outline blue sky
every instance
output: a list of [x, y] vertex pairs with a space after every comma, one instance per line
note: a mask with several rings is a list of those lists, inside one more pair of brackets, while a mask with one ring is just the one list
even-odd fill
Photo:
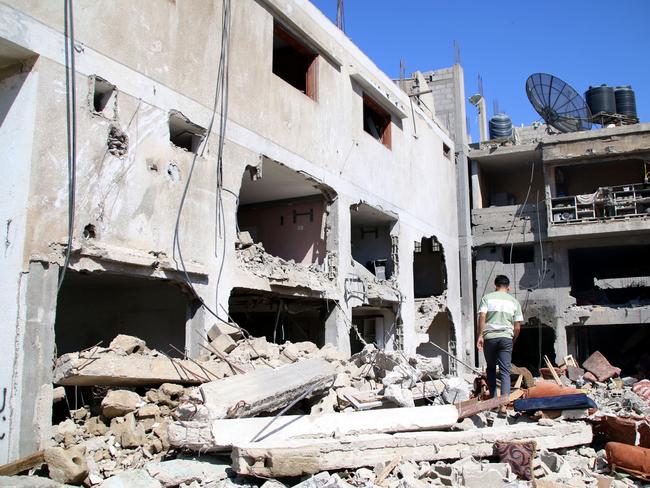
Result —
[[[405, 2], [386, 0], [345, 0], [346, 33], [381, 69], [394, 79], [399, 76], [400, 59], [404, 59], [407, 75], [416, 70], [424, 71], [453, 65], [454, 59], [454, 40], [460, 45], [461, 59], [465, 74], [465, 89], [467, 97], [477, 91], [477, 75], [481, 75], [490, 117], [496, 98], [500, 110], [510, 115], [515, 125], [528, 124], [539, 118], [527, 99], [524, 88], [526, 77], [535, 72], [546, 72], [556, 75], [571, 85], [581, 94], [591, 85], [631, 85], [636, 92], [637, 110], [642, 121], [650, 121], [650, 0], [540, 0], [536, 1], [420, 0]], [[336, 20], [336, 0], [311, 0], [328, 18]], [[475, 108], [468, 106], [467, 111], [473, 136], [476, 141], [478, 129]]]

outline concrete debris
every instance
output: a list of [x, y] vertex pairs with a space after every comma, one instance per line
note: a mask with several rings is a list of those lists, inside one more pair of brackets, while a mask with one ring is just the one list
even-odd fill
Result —
[[324, 390], [331, 384], [335, 376], [335, 367], [330, 363], [322, 359], [310, 359], [281, 367], [275, 370], [270, 369], [258, 370], [251, 373], [243, 374], [203, 384], [198, 387], [202, 397], [212, 419], [225, 418], [236, 418], [256, 415], [263, 412], [271, 412], [284, 407], [296, 399], [308, 389], [316, 392]]
[[48, 467], [50, 477], [54, 480], [63, 483], [79, 483], [85, 479], [88, 474], [88, 468], [85, 455], [86, 451], [85, 447], [81, 445], [77, 445], [66, 449], [59, 447], [52, 447], [45, 450], [44, 457]]
[[145, 341], [133, 336], [118, 334], [109, 345], [109, 349], [117, 354], [124, 355], [138, 353], [146, 354], [150, 351], [146, 346]]
[[255, 243], [247, 247], [237, 249], [237, 261], [239, 266], [257, 276], [268, 280], [271, 284], [289, 286], [304, 286], [316, 291], [332, 290], [335, 285], [318, 264], [306, 265], [297, 263], [292, 260], [288, 261], [276, 256], [267, 253], [261, 243]]
[[[555, 449], [591, 443], [592, 437], [591, 426], [582, 422], [573, 422], [544, 427], [534, 424], [521, 424], [502, 427], [453, 432], [428, 432], [364, 435], [342, 439], [296, 440], [248, 443], [243, 443], [234, 446], [232, 451], [233, 469], [241, 474], [267, 477], [294, 476], [316, 473], [325, 470], [357, 468], [398, 458], [416, 461], [431, 461], [462, 458], [468, 456], [492, 456], [495, 441], [512, 441], [535, 440], [541, 448]], [[356, 455], [360, 450], [364, 455]]]
[[152, 477], [144, 470], [136, 470], [124, 471], [106, 480], [99, 485], [99, 488], [162, 488], [163, 486], [160, 482]]
[[140, 397], [137, 393], [125, 390], [113, 390], [108, 393], [101, 402], [102, 410], [102, 414], [107, 418], [111, 418], [125, 415], [126, 414], [135, 411], [141, 401]]
[[110, 349], [96, 348], [84, 352], [64, 354], [57, 359], [54, 371], [54, 383], [59, 385], [90, 386], [152, 386], [167, 382], [186, 384], [199, 384], [215, 378], [220, 378], [232, 373], [230, 368], [226, 363], [218, 361], [210, 361], [198, 364], [189, 360], [173, 359], [162, 355], [134, 353], [124, 356], [121, 349], [119, 353]]
[[[99, 379], [86, 403], [52, 429], [52, 446], [45, 451], [46, 468], [33, 468], [50, 479], [31, 476], [34, 486], [61, 486], [66, 482], [95, 487], [257, 488], [261, 483], [247, 476], [265, 477], [264, 488], [426, 488], [430, 486], [519, 487], [531, 485], [516, 478], [507, 464], [491, 462], [495, 442], [535, 440], [538, 448], [533, 468], [537, 486], [622, 487], [642, 486], [633, 478], [612, 478], [615, 469], [640, 477], [634, 466], [643, 466], [643, 458], [628, 466], [618, 460], [613, 467], [600, 440], [620, 442], [642, 450], [650, 443], [650, 425], [647, 416], [647, 384], [631, 378], [618, 378], [617, 369], [601, 357], [595, 365], [568, 365], [557, 368], [565, 386], [538, 379], [522, 369], [512, 378], [514, 383], [522, 374], [526, 388], [514, 387], [509, 397], [482, 400], [483, 380], [472, 375], [444, 376], [441, 357], [407, 356], [400, 352], [383, 351], [370, 344], [347, 360], [329, 344], [321, 348], [310, 342], [274, 344], [263, 338], [246, 337], [236, 325], [217, 323], [210, 329], [201, 365], [219, 365], [222, 377], [215, 379], [206, 375], [193, 387], [177, 375], [173, 381], [151, 370], [151, 366], [171, 361], [135, 337], [119, 335], [106, 347], [65, 355], [76, 360], [76, 370], [68, 369], [67, 379]], [[517, 413], [511, 407], [517, 398], [539, 398], [587, 392], [599, 408]], [[154, 388], [142, 388], [145, 376], [158, 378]], [[190, 450], [204, 457], [183, 457]], [[298, 482], [285, 477], [311, 476]], [[277, 417], [273, 414], [290, 406], [290, 410]], [[592, 425], [598, 440], [592, 444]], [[613, 373], [605, 382], [597, 379]], [[216, 457], [231, 454], [231, 460]]]
[[175, 459], [166, 461], [150, 463], [145, 468], [148, 474], [153, 478], [159, 481], [163, 487], [174, 487], [185, 483], [187, 484], [195, 481], [205, 483], [216, 482], [227, 478], [230, 468], [230, 464], [223, 464], [212, 458], [200, 458], [199, 460], [191, 459]]
[[[400, 432], [447, 429], [457, 423], [458, 411], [454, 405], [429, 406], [400, 409], [400, 415], [396, 416], [393, 410], [387, 409], [359, 412], [332, 413], [319, 415], [286, 415], [279, 418], [274, 423], [270, 423], [272, 419], [267, 417], [215, 420], [210, 425], [212, 444], [207, 449], [211, 451], [229, 449], [235, 444], [242, 441], [268, 441], [311, 438], [315, 439], [333, 437], [349, 436], [374, 433]], [[173, 424], [171, 430], [183, 430], [182, 424]], [[183, 443], [176, 445], [174, 440], [171, 444], [183, 448]], [[211, 435], [206, 432], [205, 437]]]
[[120, 128], [114, 125], [111, 125], [107, 141], [107, 146], [108, 152], [114, 156], [119, 157], [123, 157], [127, 154], [128, 150], [129, 139], [127, 134]]

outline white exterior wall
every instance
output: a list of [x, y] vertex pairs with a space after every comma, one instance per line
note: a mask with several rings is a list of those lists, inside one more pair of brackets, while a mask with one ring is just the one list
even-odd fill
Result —
[[[336, 191], [336, 246], [338, 273], [330, 298], [338, 300], [345, 313], [326, 337], [343, 350], [349, 349], [347, 324], [352, 311], [344, 302], [344, 280], [351, 273], [349, 205], [363, 201], [399, 218], [399, 275], [405, 350], [414, 352], [418, 342], [415, 334], [412, 271], [413, 242], [435, 234], [447, 255], [448, 307], [455, 324], [460, 324], [456, 174], [454, 161], [443, 156], [443, 142], [453, 150], [453, 143], [437, 123], [416, 112], [417, 138], [413, 133], [414, 120], [393, 118], [391, 151], [363, 131], [361, 89], [349, 76], [358, 71], [405, 107], [410, 107], [408, 97], [311, 4], [303, 0], [237, 0], [232, 2], [229, 115], [224, 156], [224, 188], [238, 194], [245, 167], [258, 164], [262, 155], [318, 179]], [[185, 2], [123, 0], [100, 6], [89, 0], [77, 0], [75, 6], [78, 155], [74, 269], [126, 269], [140, 275], [180, 279], [171, 259], [174, 222], [193, 155], [170, 145], [167, 121], [169, 110], [178, 110], [200, 126], [207, 127], [211, 116], [220, 48], [221, 3], [208, 0]], [[10, 126], [3, 122], [1, 138], [13, 141], [12, 152], [2, 154], [13, 177], [3, 179], [2, 220], [16, 216], [14, 244], [1, 276], [4, 293], [1, 316], [5, 353], [0, 360], [3, 387], [12, 385], [14, 349], [21, 349], [13, 334], [20, 324], [18, 279], [33, 259], [61, 264], [67, 229], [67, 168], [63, 4], [14, 0], [11, 6], [0, 4], [0, 36], [40, 56], [20, 94], [21, 113]], [[227, 308], [230, 289], [243, 283], [265, 289], [269, 287], [236, 267], [236, 197], [223, 191], [225, 233], [216, 245], [215, 210], [217, 123], [204, 158], [199, 157], [183, 213], [181, 239], [184, 257], [198, 293], [214, 309]], [[327, 52], [318, 61], [318, 101], [311, 100], [271, 72], [273, 14]], [[118, 92], [114, 120], [90, 112], [91, 75], [97, 75], [116, 85]], [[106, 152], [106, 139], [112, 122], [129, 135], [129, 150], [125, 159], [115, 157]], [[85, 224], [94, 224], [98, 236], [89, 243], [81, 238]], [[180, 171], [180, 182], [169, 177], [166, 170], [172, 162]], [[456, 342], [463, 344], [462, 328], [456, 327]], [[7, 457], [0, 443], [0, 463]], [[193, 340], [188, 327], [188, 349]], [[207, 312], [205, 326], [211, 325]]]

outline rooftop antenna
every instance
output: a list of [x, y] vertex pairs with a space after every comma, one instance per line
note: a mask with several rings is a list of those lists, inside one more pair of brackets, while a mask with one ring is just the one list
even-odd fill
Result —
[[453, 41], [454, 57], [454, 64], [461, 64], [461, 52], [459, 43], [455, 40]]
[[525, 87], [528, 98], [535, 109], [548, 125], [553, 127], [563, 133], [588, 130], [592, 128], [592, 117], [589, 108], [582, 97], [569, 85], [557, 77], [544, 73], [533, 73], [526, 81]]
[[493, 101], [493, 114], [496, 114], [500, 113], [498, 99], [494, 98]]
[[344, 7], [344, 0], [337, 0], [337, 10], [336, 23], [337, 27], [342, 31], [345, 32], [345, 28]]

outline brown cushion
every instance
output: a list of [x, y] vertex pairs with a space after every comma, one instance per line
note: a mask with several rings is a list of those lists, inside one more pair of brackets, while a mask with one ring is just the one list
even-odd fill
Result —
[[513, 471], [521, 480], [533, 480], [533, 462], [536, 450], [536, 441], [512, 441], [510, 442], [495, 442], [495, 450], [501, 462], [508, 463]]

